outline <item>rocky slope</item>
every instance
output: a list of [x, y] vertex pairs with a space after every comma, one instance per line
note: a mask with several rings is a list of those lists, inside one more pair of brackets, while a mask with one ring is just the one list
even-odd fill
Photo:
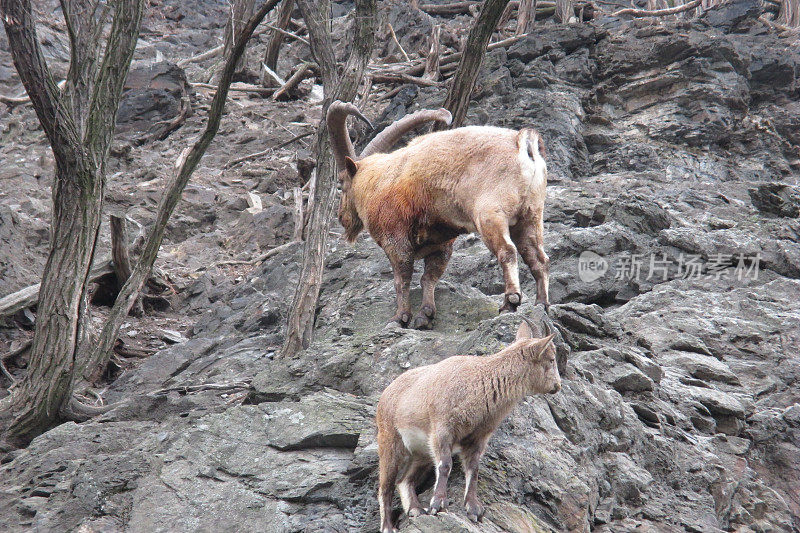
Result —
[[[550, 172], [544, 237], [551, 260], [551, 316], [559, 331], [559, 355], [566, 365], [561, 393], [524, 401], [497, 431], [482, 464], [479, 494], [489, 509], [483, 525], [470, 524], [459, 503], [464, 480], [457, 465], [452, 478], [450, 513], [400, 521], [403, 532], [674, 531], [798, 531], [800, 527], [800, 200], [800, 52], [757, 21], [758, 5], [745, 1], [725, 6], [696, 21], [623, 22], [609, 18], [578, 26], [540, 25], [530, 38], [488, 55], [468, 121], [513, 127], [535, 125], [546, 135]], [[319, 117], [319, 108], [307, 100], [276, 104], [241, 96], [229, 105], [227, 122], [200, 169], [172, 227], [160, 264], [180, 289], [173, 306], [186, 326], [186, 341], [159, 351], [109, 384], [105, 399], [125, 404], [88, 424], [65, 424], [37, 438], [29, 448], [4, 457], [0, 469], [0, 529], [7, 531], [377, 531], [374, 406], [382, 389], [401, 372], [455, 354], [489, 354], [513, 340], [519, 317], [496, 314], [502, 292], [499, 266], [476, 236], [461, 237], [437, 293], [439, 314], [433, 331], [383, 329], [394, 308], [391, 270], [381, 250], [365, 235], [353, 247], [335, 239], [328, 256], [314, 344], [291, 358], [276, 358], [302, 251], [296, 244], [256, 267], [208, 265], [287, 241], [292, 226], [286, 186], [302, 182], [292, 168], [308, 154], [292, 146], [253, 164], [222, 169], [229, 159], [284, 140]], [[14, 222], [2, 222], [0, 237], [37, 260], [23, 264], [7, 255], [7, 292], [33, 279], [45, 249], [46, 189], [21, 188], [5, 187], [48, 176], [46, 150], [29, 111], [18, 109], [3, 119], [3, 205]], [[196, 115], [168, 139], [133, 146], [112, 162], [110, 203], [147, 222], [175, 155], [201, 124], [205, 96], [196, 95]], [[405, 90], [389, 107], [409, 110], [441, 105], [442, 89]], [[596, 280], [578, 273], [579, 256], [588, 250], [603, 257], [609, 269]], [[173, 61], [206, 45], [178, 39], [160, 52]], [[260, 214], [243, 213], [242, 193], [257, 189], [268, 207]], [[308, 52], [294, 44], [282, 61], [285, 66]], [[179, 18], [170, 28], [203, 39]], [[527, 302], [519, 311], [540, 320], [542, 311]], [[424, 29], [422, 25], [399, 32], [402, 43]], [[228, 388], [196, 390], [187, 386], [227, 383]], [[533, 295], [533, 278], [525, 271], [523, 289]], [[685, 268], [692, 262], [705, 265], [700, 277]], [[370, 114], [376, 117], [388, 104], [378, 102]], [[200, 75], [200, 67], [189, 67], [189, 79]], [[140, 60], [156, 57], [143, 48]]]

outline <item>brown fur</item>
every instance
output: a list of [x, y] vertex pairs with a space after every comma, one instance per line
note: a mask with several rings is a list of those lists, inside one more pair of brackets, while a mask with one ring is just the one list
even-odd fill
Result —
[[490, 437], [506, 416], [526, 395], [557, 392], [561, 387], [551, 335], [540, 339], [532, 339], [531, 329], [523, 322], [513, 344], [490, 357], [454, 356], [435, 364], [407, 371], [392, 382], [383, 392], [377, 407], [379, 470], [379, 499], [382, 533], [392, 533], [391, 502], [398, 476], [404, 510], [412, 516], [424, 512], [415, 493], [415, 484], [432, 463], [436, 465], [437, 479], [429, 511], [434, 514], [446, 506], [446, 483], [450, 470], [452, 452], [460, 454], [466, 477], [465, 503], [468, 516], [477, 522], [482, 516], [483, 508], [477, 498], [476, 487], [477, 466]]

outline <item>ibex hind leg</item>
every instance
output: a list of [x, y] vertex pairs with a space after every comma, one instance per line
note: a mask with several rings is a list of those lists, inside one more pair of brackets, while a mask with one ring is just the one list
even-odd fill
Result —
[[538, 212], [530, 219], [521, 220], [515, 227], [511, 228], [511, 236], [518, 248], [520, 254], [530, 270], [536, 282], [537, 293], [536, 304], [542, 303], [546, 311], [549, 309], [549, 270], [550, 260], [544, 250], [543, 241], [543, 232], [542, 213]]
[[413, 327], [417, 329], [431, 329], [433, 326], [433, 320], [436, 312], [435, 297], [435, 287], [445, 270], [453, 251], [453, 244], [454, 240], [450, 240], [442, 245], [439, 249], [431, 253], [424, 258], [425, 268], [421, 279], [422, 295], [422, 301], [420, 309], [413, 321]]
[[380, 529], [381, 533], [394, 533], [398, 531], [393, 527], [392, 515], [392, 501], [395, 489], [395, 484], [401, 461], [403, 460], [403, 454], [401, 449], [402, 443], [398, 438], [381, 433], [378, 437], [379, 467], [378, 500], [381, 524]]
[[515, 312], [522, 300], [522, 295], [519, 283], [519, 278], [517, 254], [517, 249], [510, 237], [507, 217], [498, 211], [480, 215], [477, 226], [480, 234], [489, 249], [497, 258], [502, 268], [505, 283], [504, 302], [499, 311], [500, 313], [509, 312]]

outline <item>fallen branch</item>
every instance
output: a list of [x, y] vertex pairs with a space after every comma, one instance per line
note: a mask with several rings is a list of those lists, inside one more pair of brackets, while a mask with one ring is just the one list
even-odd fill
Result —
[[[0, 299], [0, 318], [12, 315], [18, 311], [32, 306], [37, 303], [40, 288], [40, 284], [36, 283]], [[90, 270], [89, 283], [95, 282], [104, 276], [113, 272], [112, 261], [107, 261], [100, 266]]]
[[420, 4], [419, 9], [430, 15], [446, 15], [469, 14], [471, 13], [470, 9], [482, 3], [478, 1], [461, 1], [448, 4]]
[[180, 127], [192, 114], [192, 107], [189, 98], [185, 96], [181, 98], [181, 107], [179, 115], [171, 119], [157, 122], [152, 127], [164, 126], [161, 130], [154, 133], [149, 136], [149, 141], [160, 140], [164, 140], [171, 133]]
[[257, 263], [262, 262], [272, 257], [301, 242], [300, 240], [294, 240], [271, 249], [253, 259], [247, 260], [229, 260], [216, 263], [214, 266], [231, 265], [253, 265]]
[[28, 103], [30, 99], [27, 95], [19, 97], [13, 97], [2, 95], [0, 95], [0, 102], [13, 107], [14, 106], [23, 104]]
[[32, 345], [32, 340], [28, 340], [21, 345], [17, 348], [0, 356], [0, 361], [8, 360], [18, 356], [29, 350]]
[[224, 44], [213, 48], [207, 51], [197, 55], [181, 60], [176, 63], [178, 67], [184, 67], [192, 63], [199, 62], [215, 57], [221, 54], [224, 49]]
[[164, 388], [149, 393], [148, 395], [162, 395], [171, 392], [177, 392], [185, 394], [209, 390], [225, 391], [229, 390], [250, 389], [252, 385], [246, 381], [241, 382], [219, 383], [211, 383], [195, 385], [183, 385]]
[[[231, 85], [228, 89], [228, 91], [237, 92], [247, 92], [266, 95], [271, 95], [278, 89], [274, 88], [265, 88], [247, 84], [246, 86], [242, 84], [237, 86]], [[213, 90], [218, 90], [218, 86], [213, 84], [198, 82], [189, 83], [191, 86]]]
[[291, 75], [289, 79], [273, 94], [272, 98], [276, 101], [298, 86], [300, 82], [309, 77], [313, 76], [313, 70], [316, 65], [311, 62], [306, 62], [299, 67], [295, 73]]
[[653, 16], [666, 16], [690, 10], [696, 8], [701, 4], [702, 0], [693, 0], [686, 4], [676, 7], [658, 10], [647, 10], [643, 9], [627, 8], [616, 11], [611, 16], [631, 15], [636, 17]]
[[233, 160], [226, 164], [224, 168], [227, 169], [239, 163], [267, 155], [273, 151], [284, 147], [296, 141], [314, 134], [314, 131], [310, 131], [295, 136], [287, 141], [275, 146], [262, 151], [247, 155]]
[[411, 61], [410, 57], [408, 55], [403, 48], [398, 39], [391, 24], [388, 24], [388, 27], [392, 36], [393, 40], [400, 50], [406, 61]]
[[441, 83], [432, 79], [414, 76], [403, 72], [388, 72], [386, 73], [378, 73], [371, 75], [372, 81], [376, 83], [410, 83], [422, 86], [433, 87], [441, 86]]
[[298, 187], [293, 188], [294, 205], [294, 215], [293, 213], [294, 227], [292, 241], [301, 241], [303, 236], [304, 222], [303, 201], [302, 190]]
[[273, 80], [278, 87], [280, 87], [286, 83], [286, 81], [272, 69], [264, 63], [262, 63], [262, 68], [264, 72], [265, 76], [263, 76], [263, 83], [267, 86], [267, 76]]

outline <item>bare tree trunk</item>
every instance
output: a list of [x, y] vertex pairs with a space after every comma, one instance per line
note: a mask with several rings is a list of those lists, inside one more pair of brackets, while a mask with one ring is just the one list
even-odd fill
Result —
[[440, 60], [441, 48], [440, 43], [441, 25], [438, 24], [433, 26], [431, 37], [431, 45], [425, 64], [425, 69], [422, 78], [437, 81], [440, 76]]
[[238, 60], [243, 53], [247, 42], [255, 29], [280, 0], [267, 0], [242, 28], [242, 33], [237, 36], [236, 43], [227, 59], [221, 75], [217, 90], [212, 101], [206, 128], [194, 144], [183, 151], [176, 164], [177, 172], [175, 180], [170, 184], [161, 200], [155, 222], [149, 233], [142, 253], [133, 271], [118, 296], [89, 359], [87, 373], [95, 375], [107, 365], [115, 341], [119, 334], [119, 330], [149, 275], [158, 253], [168, 221], [182, 195], [184, 189], [206, 150], [217, 133], [228, 92]]
[[564, 24], [568, 24], [574, 15], [573, 0], [555, 0], [555, 19]]
[[[125, 283], [130, 277], [132, 270], [127, 243], [128, 238], [127, 233], [126, 221], [124, 216], [110, 215], [111, 249], [112, 261], [117, 281], [117, 291], [121, 290]], [[137, 298], [131, 312], [132, 316], [143, 316], [143, 310], [141, 298]]]
[[[273, 30], [272, 36], [267, 46], [265, 54], [264, 61], [268, 68], [276, 72], [279, 53], [280, 49], [284, 40], [284, 35], [282, 32]], [[294, 8], [294, 0], [283, 0], [279, 10], [278, 16], [275, 25], [278, 28], [285, 30], [288, 26], [291, 19], [291, 15]]]
[[526, 34], [530, 32], [535, 21], [536, 7], [537, 2], [534, 0], [520, 0], [518, 11], [517, 27], [514, 35], [518, 36]]
[[[467, 111], [478, 73], [490, 39], [503, 12], [509, 0], [486, 0], [479, 15], [475, 20], [468, 36], [465, 48], [447, 96], [444, 107], [450, 111], [453, 117], [452, 128], [462, 126]], [[444, 129], [448, 127], [439, 123], [434, 129]]]
[[311, 206], [308, 231], [300, 277], [291, 307], [281, 356], [293, 355], [310, 344], [313, 334], [315, 313], [321, 287], [327, 241], [336, 192], [336, 176], [330, 148], [325, 116], [328, 106], [334, 99], [351, 101], [355, 96], [372, 52], [377, 25], [376, 14], [376, 0], [356, 0], [354, 40], [352, 50], [340, 78], [336, 70], [336, 62], [330, 35], [329, 1], [296, 0], [306, 22], [313, 56], [320, 67], [325, 95], [322, 118], [315, 144], [316, 168], [316, 185], [312, 196], [309, 200]]
[[144, 0], [120, 0], [114, 3], [114, 16], [102, 62], [98, 63], [98, 41], [106, 15], [86, 16], [103, 7], [98, 3], [80, 0], [62, 2], [70, 38], [72, 60], [63, 97], [59, 92], [39, 46], [30, 0], [0, 0], [0, 8], [15, 65], [53, 150], [56, 166], [53, 193], [54, 206], [51, 227], [51, 246], [39, 293], [37, 317], [27, 375], [4, 402], [13, 419], [2, 437], [8, 445], [21, 446], [59, 422], [68, 408], [81, 340], [86, 339], [86, 286], [98, 236], [105, 183], [105, 164], [116, 121], [116, 112], [139, 32]]
[[[237, 44], [237, 40], [242, 33], [242, 29], [254, 13], [255, 5], [255, 0], [231, 0], [229, 17], [226, 24], [224, 36], [224, 56], [229, 57], [233, 48]], [[247, 62], [246, 53], [243, 52], [236, 66], [235, 74], [239, 74], [245, 71], [247, 67]]]

